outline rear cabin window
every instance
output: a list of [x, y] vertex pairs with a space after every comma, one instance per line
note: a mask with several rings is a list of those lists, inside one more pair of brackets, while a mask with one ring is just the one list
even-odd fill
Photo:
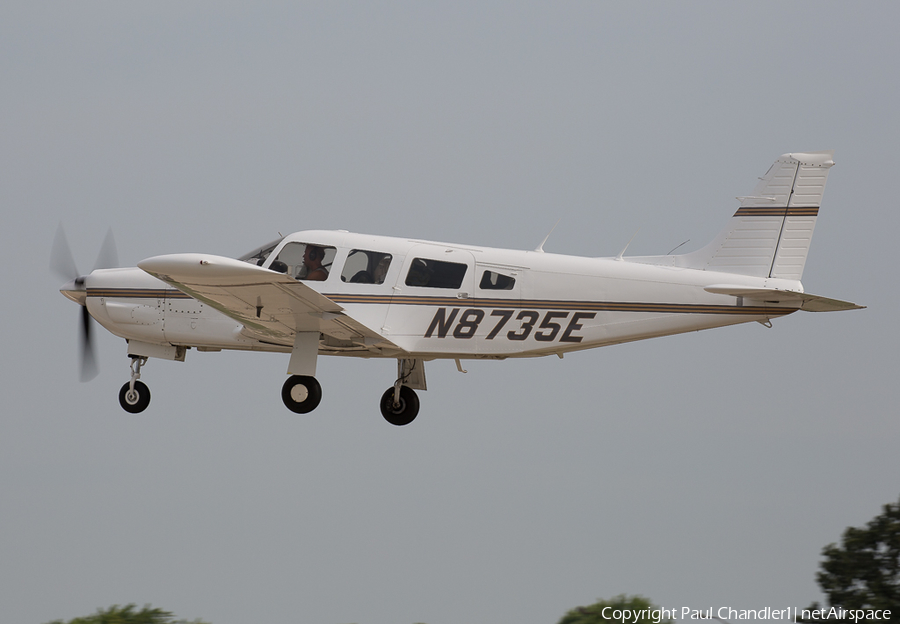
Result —
[[429, 259], [415, 258], [412, 262], [405, 282], [407, 286], [454, 289], [460, 288], [467, 269], [466, 264], [448, 262]]
[[323, 281], [328, 278], [329, 272], [337, 250], [332, 247], [296, 242], [291, 242], [284, 246], [269, 266], [270, 270], [285, 273], [298, 280]]
[[492, 271], [484, 271], [479, 287], [484, 290], [512, 290], [515, 283], [515, 278], [497, 273]]
[[373, 251], [356, 249], [351, 250], [345, 263], [341, 275], [341, 281], [351, 283], [382, 284], [389, 269], [392, 257], [390, 254]]

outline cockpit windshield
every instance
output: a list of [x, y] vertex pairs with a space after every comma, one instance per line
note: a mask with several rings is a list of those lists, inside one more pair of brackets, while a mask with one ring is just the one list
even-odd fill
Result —
[[268, 257], [278, 244], [282, 241], [284, 237], [282, 237], [274, 241], [266, 244], [238, 258], [240, 260], [258, 266], [262, 266]]

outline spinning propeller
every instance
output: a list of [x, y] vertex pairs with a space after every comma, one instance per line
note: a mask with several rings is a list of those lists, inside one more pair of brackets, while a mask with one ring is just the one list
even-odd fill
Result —
[[[61, 224], [56, 234], [51, 254], [50, 268], [68, 282], [59, 290], [66, 296], [82, 306], [80, 341], [81, 361], [80, 380], [87, 381], [93, 379], [98, 373], [91, 331], [92, 318], [86, 306], [86, 281], [91, 274], [81, 275], [78, 270]], [[115, 242], [110, 228], [100, 249], [93, 270], [118, 267], [118, 260]]]

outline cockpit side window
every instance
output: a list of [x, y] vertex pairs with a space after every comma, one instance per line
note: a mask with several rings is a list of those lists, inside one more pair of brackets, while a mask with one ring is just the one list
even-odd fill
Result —
[[422, 287], [455, 289], [460, 287], [468, 267], [464, 264], [420, 258], [415, 258], [412, 262], [405, 282], [407, 286], [417, 286]]
[[392, 259], [391, 254], [372, 251], [355, 249], [350, 251], [341, 274], [342, 282], [356, 283], [379, 284], [383, 283]]
[[515, 278], [494, 272], [485, 270], [483, 274], [479, 287], [484, 290], [512, 290], [515, 283]]
[[280, 238], [276, 240], [266, 244], [238, 258], [240, 260], [258, 266], [262, 266], [271, 253], [284, 238]]
[[323, 281], [327, 278], [337, 250], [333, 247], [297, 242], [291, 242], [284, 246], [274, 261], [270, 264], [269, 269], [275, 271], [285, 273], [298, 280]]

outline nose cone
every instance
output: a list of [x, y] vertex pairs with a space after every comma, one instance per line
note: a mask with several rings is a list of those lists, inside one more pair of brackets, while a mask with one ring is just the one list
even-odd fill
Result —
[[84, 306], [86, 301], [86, 289], [84, 283], [84, 277], [78, 277], [66, 283], [60, 288], [60, 292], [66, 297], [78, 304]]

